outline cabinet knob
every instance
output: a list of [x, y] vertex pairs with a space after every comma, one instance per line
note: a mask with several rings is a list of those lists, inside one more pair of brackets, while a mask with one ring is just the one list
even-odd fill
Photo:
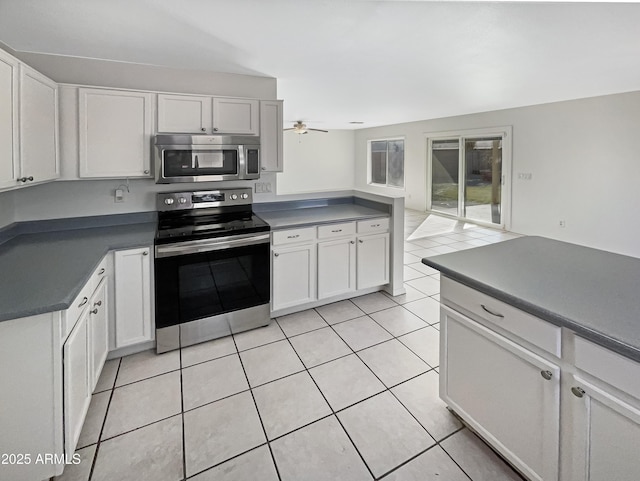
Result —
[[94, 303], [94, 306], [100, 306], [102, 305], [102, 301], [98, 301]]
[[28, 179], [25, 177], [20, 177], [22, 178], [18, 178], [17, 181], [20, 182], [26, 183]]
[[34, 179], [34, 177], [32, 176], [30, 176], [26, 179], [29, 181], [33, 181]]
[[266, 170], [266, 167], [262, 166], [264, 167], [261, 167], [262, 170]]
[[362, 240], [357, 241], [360, 243], [361, 243], [365, 242]]
[[144, 174], [148, 174], [151, 172], [148, 170], [144, 170]]
[[581, 398], [584, 396], [585, 392], [582, 388], [578, 387], [573, 387], [572, 386], [571, 391], [576, 397]]
[[553, 375], [551, 371], [546, 370], [542, 370], [541, 372], [541, 376], [546, 380], [551, 380]]
[[202, 132], [206, 132], [206, 128], [204, 127], [202, 127], [201, 130]]
[[142, 254], [142, 255], [146, 256], [150, 253], [148, 251], [144, 251]]
[[98, 313], [98, 309], [97, 308], [90, 311], [92, 315], [93, 314], [97, 314]]
[[215, 132], [217, 132], [219, 129], [216, 127], [214, 127], [213, 130]]
[[353, 241], [350, 241], [350, 244], [355, 244], [355, 241], [351, 240]]
[[274, 257], [278, 257], [279, 255], [279, 253], [274, 253]]

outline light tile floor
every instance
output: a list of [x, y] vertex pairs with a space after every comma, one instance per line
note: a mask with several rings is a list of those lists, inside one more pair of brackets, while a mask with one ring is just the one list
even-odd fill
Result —
[[[522, 480], [516, 473], [450, 413], [438, 397], [439, 273], [420, 262], [422, 257], [501, 241], [518, 236], [480, 227], [468, 227], [462, 232], [452, 232], [406, 242], [405, 294], [395, 297], [380, 292], [277, 318], [270, 326], [161, 355], [149, 351], [107, 362], [93, 398], [78, 446], [82, 463], [68, 466], [58, 481], [138, 480], [177, 481], [188, 479], [196, 481], [353, 481], [378, 479], [404, 481], [481, 481]], [[419, 214], [407, 211], [408, 237], [421, 225]]]

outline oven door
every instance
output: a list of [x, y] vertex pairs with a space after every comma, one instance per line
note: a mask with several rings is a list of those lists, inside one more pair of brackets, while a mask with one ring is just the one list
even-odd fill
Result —
[[208, 239], [156, 246], [155, 269], [156, 329], [163, 328], [253, 307], [268, 304], [270, 300], [270, 278], [269, 233], [258, 233]]

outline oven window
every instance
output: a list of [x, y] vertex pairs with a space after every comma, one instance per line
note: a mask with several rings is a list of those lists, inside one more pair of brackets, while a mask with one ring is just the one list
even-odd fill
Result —
[[160, 328], [268, 303], [270, 298], [269, 244], [255, 245], [223, 250], [156, 259], [156, 327]]
[[200, 150], [163, 150], [164, 176], [168, 177], [192, 176], [211, 175], [223, 175], [227, 174], [234, 175], [238, 173], [238, 151], [232, 149], [218, 150], [212, 149], [208, 150], [204, 149]]

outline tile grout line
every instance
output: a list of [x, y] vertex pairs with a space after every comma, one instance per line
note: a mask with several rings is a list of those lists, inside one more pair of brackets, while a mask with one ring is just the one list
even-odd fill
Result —
[[[182, 435], [182, 460], [183, 476], [183, 480], [187, 480], [186, 455], [186, 444], [185, 421], [184, 398], [184, 382], [183, 377], [182, 354], [182, 347], [180, 347], [179, 352], [180, 380], [180, 391], [181, 411], [180, 415], [181, 419]], [[179, 335], [181, 338], [181, 330], [179, 330]], [[179, 343], [182, 344], [180, 339]]]

